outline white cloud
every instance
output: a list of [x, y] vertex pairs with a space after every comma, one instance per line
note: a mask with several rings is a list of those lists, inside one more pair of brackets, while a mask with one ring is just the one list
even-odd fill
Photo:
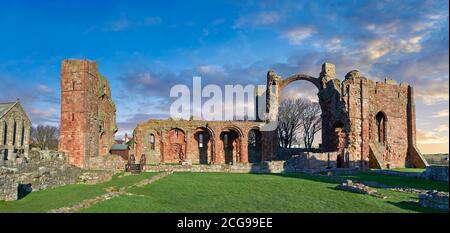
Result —
[[197, 67], [197, 70], [200, 74], [205, 75], [223, 75], [225, 74], [225, 70], [221, 67], [216, 65], [203, 65], [205, 66], [201, 66]]
[[448, 117], [449, 115], [449, 109], [445, 109], [440, 111], [439, 111], [435, 113], [432, 117], [435, 118], [444, 117]]
[[36, 89], [41, 92], [46, 93], [51, 93], [52, 91], [52, 89], [46, 85], [40, 84], [38, 85], [37, 85]]
[[302, 41], [310, 37], [317, 32], [315, 28], [309, 27], [299, 27], [290, 30], [285, 33], [284, 36], [288, 39], [290, 44], [293, 45], [299, 45], [303, 42]]
[[389, 39], [387, 38], [375, 39], [367, 43], [366, 52], [370, 60], [375, 60], [386, 55], [390, 53], [414, 53], [419, 52], [422, 48], [420, 41], [422, 40], [422, 36], [415, 36], [407, 39], [395, 40]]
[[264, 11], [256, 14], [246, 15], [241, 17], [236, 20], [234, 26], [232, 27], [236, 29], [238, 28], [242, 28], [246, 26], [261, 26], [274, 24], [280, 21], [282, 17], [281, 16], [280, 14], [274, 11]]
[[438, 144], [447, 143], [449, 142], [448, 137], [449, 136], [444, 136], [440, 135], [435, 132], [431, 131], [424, 131], [418, 130], [417, 133], [417, 143], [422, 144]]
[[449, 130], [449, 125], [447, 124], [443, 124], [441, 125], [440, 125], [436, 128], [435, 129], [436, 132], [448, 132]]

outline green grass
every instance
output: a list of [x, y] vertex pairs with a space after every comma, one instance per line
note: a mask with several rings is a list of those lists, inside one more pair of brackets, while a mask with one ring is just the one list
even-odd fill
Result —
[[18, 201], [0, 201], [0, 212], [30, 212], [34, 213], [39, 212], [45, 212], [57, 208], [73, 205], [83, 200], [93, 198], [99, 195], [106, 193], [104, 189], [112, 186], [119, 187], [127, 186], [149, 177], [156, 173], [142, 173], [144, 174], [126, 176], [119, 178], [116, 174], [111, 181], [95, 185], [79, 184], [68, 185], [56, 188], [33, 192]]
[[[146, 186], [130, 188], [126, 191], [135, 195], [124, 195], [97, 204], [81, 211], [84, 212], [132, 212], [155, 212], [159, 213], [170, 212], [284, 212], [340, 213], [349, 212], [358, 213], [362, 212], [393, 213], [416, 212], [435, 212], [436, 210], [420, 207], [417, 203], [417, 194], [400, 193], [385, 189], [377, 189], [389, 198], [384, 199], [337, 190], [335, 188], [338, 182], [326, 177], [320, 177], [303, 174], [244, 174], [222, 173], [175, 173]], [[44, 212], [53, 209], [72, 205], [85, 199], [89, 199], [105, 193], [105, 188], [113, 186], [120, 187], [127, 186], [154, 175], [154, 173], [142, 173], [144, 174], [121, 177], [115, 176], [111, 182], [95, 185], [69, 185], [58, 188], [34, 192], [20, 200], [11, 202], [0, 202], [0, 212]], [[389, 185], [417, 188], [434, 189], [448, 192], [448, 183], [404, 177], [383, 175], [372, 173], [357, 173], [359, 174], [342, 176], [346, 178], [375, 181]]]
[[[388, 190], [379, 189], [380, 192], [388, 197], [386, 200], [364, 195], [335, 190], [337, 183], [325, 177], [315, 177], [304, 174], [285, 174], [281, 175], [271, 174], [238, 174], [216, 173], [175, 173], [152, 184], [141, 188], [129, 189], [137, 196], [121, 196], [98, 204], [82, 211], [85, 212], [176, 212], [305, 212], [336, 213], [351, 212], [355, 213], [362, 212], [376, 212], [380, 213], [387, 212], [401, 213], [406, 212], [433, 212], [434, 210], [420, 207], [415, 203], [418, 196], [414, 194], [400, 193]], [[425, 181], [433, 187], [444, 186], [443, 184], [432, 181]], [[409, 180], [406, 185], [411, 184], [418, 180]], [[357, 177], [363, 177], [360, 173]]]

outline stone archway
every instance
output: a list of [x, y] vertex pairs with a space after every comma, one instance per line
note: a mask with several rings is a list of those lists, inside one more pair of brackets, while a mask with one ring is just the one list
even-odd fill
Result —
[[212, 162], [213, 148], [213, 136], [210, 130], [206, 128], [202, 127], [196, 129], [194, 133], [194, 138], [196, 143], [195, 147], [197, 148], [198, 154], [198, 163], [201, 164], [208, 164]]
[[258, 129], [251, 129], [248, 134], [248, 157], [249, 163], [260, 163], [262, 160], [262, 135], [260, 130]]
[[[312, 83], [318, 90], [318, 94], [321, 111], [321, 120], [322, 124], [321, 133], [322, 141], [320, 150], [324, 152], [334, 152], [336, 147], [333, 124], [338, 121], [344, 122], [345, 125], [348, 121], [341, 102], [340, 83], [338, 79], [336, 79], [335, 66], [329, 63], [324, 63], [322, 66], [322, 70], [318, 78], [305, 74], [296, 74], [283, 79], [273, 71], [269, 71], [267, 75], [266, 102], [266, 112], [268, 117], [267, 121], [270, 123], [277, 122], [278, 118], [278, 110], [280, 103], [280, 96], [283, 89], [293, 82], [303, 80]], [[264, 153], [264, 157], [269, 156]], [[276, 151], [275, 147], [272, 151]]]
[[240, 161], [241, 146], [241, 142], [242, 136], [238, 129], [231, 128], [227, 128], [221, 131], [220, 137], [223, 147], [224, 160], [225, 164], [233, 164]]
[[163, 162], [168, 163], [178, 163], [186, 160], [186, 135], [184, 131], [178, 128], [172, 128], [167, 134], [167, 138], [168, 148], [165, 148], [166, 152], [164, 158]]

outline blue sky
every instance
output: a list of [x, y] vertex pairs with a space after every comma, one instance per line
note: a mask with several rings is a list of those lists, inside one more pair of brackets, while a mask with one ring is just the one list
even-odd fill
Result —
[[[193, 75], [201, 75], [208, 83], [227, 84], [247, 83], [264, 84], [267, 70], [272, 69], [283, 76], [301, 72], [317, 76], [322, 63], [327, 61], [336, 64], [338, 78], [342, 79], [349, 70], [358, 69], [365, 76], [375, 80], [382, 80], [387, 77], [412, 84], [416, 90], [418, 142], [424, 152], [448, 152], [449, 51], [448, 26], [448, 1], [323, 1], [171, 1], [144, 1], [17, 1], [1, 2], [0, 11], [0, 102], [20, 99], [35, 124], [59, 124], [60, 85], [59, 80], [61, 61], [68, 58], [84, 58], [97, 61], [101, 73], [110, 80], [118, 112], [119, 135], [132, 131], [136, 124], [151, 117], [166, 117], [168, 112], [170, 87], [175, 84], [184, 83], [189, 84]], [[297, 96], [315, 98], [316, 92], [311, 83], [297, 82], [283, 94], [290, 97]]]

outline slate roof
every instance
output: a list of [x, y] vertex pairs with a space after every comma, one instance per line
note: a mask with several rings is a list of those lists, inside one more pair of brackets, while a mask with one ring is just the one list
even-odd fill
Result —
[[114, 144], [111, 146], [111, 150], [128, 150], [128, 145], [124, 144]]
[[18, 102], [10, 102], [8, 103], [0, 103], [0, 118], [3, 117], [4, 114]]

